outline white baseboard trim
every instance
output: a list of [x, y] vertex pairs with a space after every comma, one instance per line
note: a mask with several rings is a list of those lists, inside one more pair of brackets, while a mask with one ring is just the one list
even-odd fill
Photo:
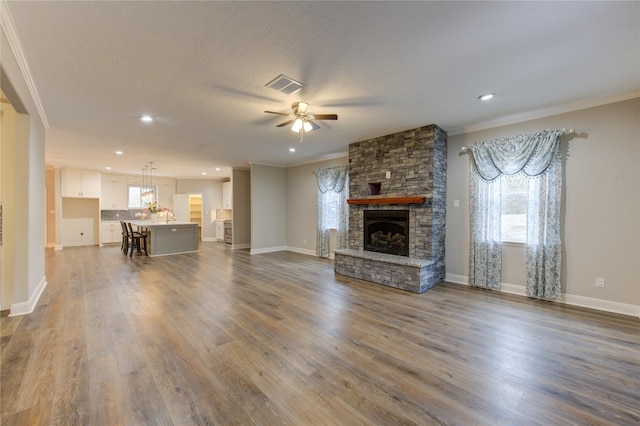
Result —
[[257, 249], [251, 248], [250, 253], [252, 255], [268, 253], [274, 252], [285, 251], [287, 250], [286, 246], [278, 246], [276, 247], [270, 247]]
[[640, 318], [640, 306], [610, 301], [575, 295], [565, 294], [563, 297], [563, 302], [569, 305], [584, 307], [594, 309], [615, 313], [632, 316]]
[[200, 239], [204, 242], [214, 242], [219, 240], [215, 237], [203, 237]]
[[301, 248], [289, 246], [287, 246], [286, 249], [288, 251], [312, 256], [316, 256], [315, 250]]
[[[570, 305], [582, 307], [614, 313], [632, 316], [640, 318], [640, 306], [636, 305], [622, 303], [587, 297], [568, 294], [563, 294], [561, 299], [553, 301], [559, 303], [564, 303]], [[522, 296], [526, 297], [525, 288], [524, 286], [506, 283], [501, 283], [501, 292]], [[468, 277], [454, 274], [446, 273], [445, 280], [449, 282], [468, 285]]]
[[55, 245], [55, 246], [54, 250], [56, 251], [63, 250], [63, 246], [61, 245]]
[[231, 248], [232, 250], [239, 249], [249, 249], [251, 248], [251, 244], [250, 243], [246, 243], [244, 244], [232, 244]]
[[468, 277], [454, 274], [446, 273], [445, 277], [445, 281], [455, 283], [461, 284], [468, 285]]
[[40, 282], [31, 296], [28, 301], [25, 302], [13, 303], [10, 308], [10, 312], [8, 316], [11, 317], [23, 315], [32, 313], [37, 305], [38, 301], [46, 286], [47, 285], [46, 276], [43, 276], [40, 281]]

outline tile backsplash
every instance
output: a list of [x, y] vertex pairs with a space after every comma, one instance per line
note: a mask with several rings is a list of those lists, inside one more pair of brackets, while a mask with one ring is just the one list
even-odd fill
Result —
[[101, 210], [100, 219], [101, 221], [118, 220], [133, 220], [138, 219], [134, 214], [142, 212], [142, 209], [132, 209], [128, 210]]

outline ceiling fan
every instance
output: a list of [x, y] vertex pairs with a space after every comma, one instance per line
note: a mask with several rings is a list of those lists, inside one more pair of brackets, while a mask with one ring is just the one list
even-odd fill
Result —
[[311, 114], [310, 109], [311, 105], [305, 102], [294, 102], [291, 106], [293, 114], [270, 111], [263, 111], [266, 113], [289, 116], [291, 119], [277, 125], [275, 127], [283, 127], [293, 123], [291, 130], [294, 132], [298, 132], [300, 136], [300, 142], [302, 142], [304, 132], [308, 132], [319, 128], [321, 127], [311, 120], [337, 120], [338, 118], [337, 114]]

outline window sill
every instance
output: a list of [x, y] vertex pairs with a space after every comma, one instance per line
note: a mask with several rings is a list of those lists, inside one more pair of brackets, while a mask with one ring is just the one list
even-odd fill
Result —
[[524, 248], [526, 247], [526, 243], [522, 242], [508, 241], [501, 241], [501, 245], [507, 247], [515, 247]]

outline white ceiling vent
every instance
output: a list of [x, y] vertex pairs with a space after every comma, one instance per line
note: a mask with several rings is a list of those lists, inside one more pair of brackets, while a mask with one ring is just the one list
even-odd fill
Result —
[[264, 86], [272, 88], [288, 95], [292, 94], [300, 90], [303, 86], [303, 84], [294, 80], [291, 78], [283, 74], [281, 74], [275, 78]]

